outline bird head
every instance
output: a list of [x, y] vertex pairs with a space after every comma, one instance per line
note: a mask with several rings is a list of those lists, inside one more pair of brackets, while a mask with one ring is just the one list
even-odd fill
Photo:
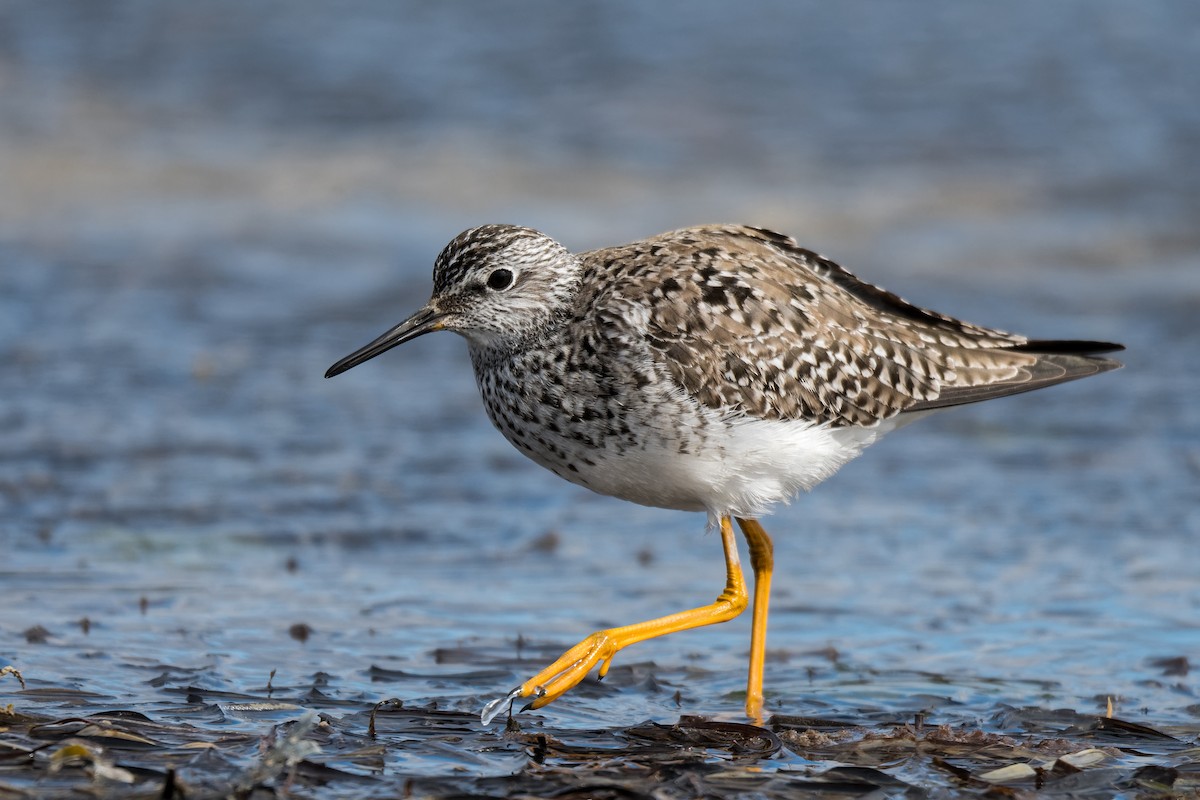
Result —
[[455, 331], [466, 338], [474, 349], [503, 351], [516, 349], [562, 317], [578, 290], [582, 268], [580, 260], [555, 240], [535, 230], [517, 226], [491, 224], [470, 229], [458, 235], [441, 252], [434, 263], [432, 297], [422, 308], [369, 344], [335, 363], [326, 373], [326, 378], [335, 376], [398, 345], [422, 335], [439, 330]]

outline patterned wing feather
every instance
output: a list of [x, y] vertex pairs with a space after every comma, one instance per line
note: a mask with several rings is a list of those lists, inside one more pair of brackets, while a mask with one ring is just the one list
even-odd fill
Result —
[[708, 407], [770, 419], [800, 419], [833, 424], [867, 426], [900, 413], [955, 405], [1039, 388], [1119, 366], [1118, 362], [1087, 355], [1118, 347], [1101, 343], [1030, 343], [1025, 337], [976, 326], [914, 306], [891, 293], [863, 282], [837, 264], [799, 246], [787, 236], [751, 227], [700, 227], [671, 232], [639, 243], [584, 254], [589, 264], [613, 272], [610, 302], [645, 325], [646, 339], [681, 389]]

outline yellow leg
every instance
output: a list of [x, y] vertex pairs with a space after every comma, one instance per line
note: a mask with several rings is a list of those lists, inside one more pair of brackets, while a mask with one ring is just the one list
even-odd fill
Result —
[[550, 703], [583, 680], [595, 664], [600, 663], [599, 677], [607, 674], [613, 657], [621, 649], [644, 640], [698, 627], [728, 621], [742, 612], [749, 603], [730, 517], [720, 519], [720, 531], [726, 562], [726, 586], [714, 603], [640, 623], [598, 631], [568, 650], [557, 660], [517, 688], [507, 697], [494, 701], [485, 708], [483, 716], [485, 724], [498, 713], [504, 700], [520, 697], [533, 697], [527, 708], [540, 708]]
[[752, 719], [761, 724], [763, 704], [763, 679], [768, 611], [773, 564], [773, 544], [768, 534], [756, 520], [738, 518], [737, 521], [748, 542], [752, 567], [755, 578], [749, 672], [747, 686], [746, 713]]

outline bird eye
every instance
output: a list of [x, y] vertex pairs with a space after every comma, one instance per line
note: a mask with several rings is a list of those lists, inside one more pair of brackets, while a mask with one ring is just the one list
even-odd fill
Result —
[[497, 290], [502, 290], [508, 288], [512, 284], [514, 277], [513, 273], [507, 269], [502, 268], [492, 271], [487, 280], [487, 285], [490, 289]]

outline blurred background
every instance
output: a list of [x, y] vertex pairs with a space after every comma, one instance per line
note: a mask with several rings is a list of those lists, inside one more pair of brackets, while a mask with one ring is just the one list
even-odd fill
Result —
[[[709, 601], [724, 580], [719, 544], [698, 516], [641, 508], [586, 493], [525, 462], [487, 423], [461, 340], [426, 337], [329, 382], [322, 371], [405, 316], [426, 298], [434, 256], [458, 231], [487, 221], [531, 225], [579, 251], [708, 221], [772, 226], [920, 305], [1035, 336], [1123, 341], [1127, 369], [1053, 390], [948, 413], [897, 434], [771, 519], [779, 569], [767, 671], [768, 711], [908, 714], [925, 708], [985, 724], [1002, 705], [1060, 705], [1094, 713], [1112, 695], [1123, 713], [1155, 723], [1195, 722], [1200, 706], [1186, 660], [1200, 651], [1200, 378], [1200, 6], [1186, 0], [960, 3], [690, 2], [203, 2], [17, 0], [0, 6], [0, 659], [21, 668], [31, 690], [0, 681], [0, 702], [59, 707], [65, 690], [93, 693], [71, 703], [170, 714], [182, 691], [257, 692], [272, 669], [284, 695], [321, 683], [323, 695], [361, 706], [391, 695], [473, 711], [598, 626], [629, 622]], [[623, 652], [613, 676], [540, 712], [552, 726], [599, 726], [704, 712], [738, 718], [748, 619]], [[227, 710], [220, 724], [259, 724]]]

